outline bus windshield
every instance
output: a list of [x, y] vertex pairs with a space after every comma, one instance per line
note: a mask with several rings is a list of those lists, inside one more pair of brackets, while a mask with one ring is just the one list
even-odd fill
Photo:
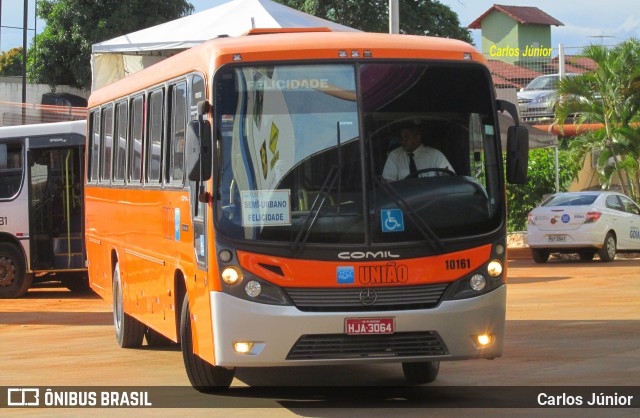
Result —
[[[294, 246], [308, 243], [334, 245], [426, 241], [435, 249], [445, 240], [493, 232], [501, 226], [502, 179], [498, 177], [500, 156], [489, 73], [481, 65], [466, 63], [417, 62], [413, 63], [373, 62], [343, 64], [244, 66], [222, 68], [216, 76], [215, 110], [219, 150], [217, 196], [217, 226], [220, 233], [234, 239], [288, 243]], [[414, 155], [432, 155], [414, 167], [398, 167]], [[416, 149], [409, 158], [405, 137], [408, 129], [416, 139]]]

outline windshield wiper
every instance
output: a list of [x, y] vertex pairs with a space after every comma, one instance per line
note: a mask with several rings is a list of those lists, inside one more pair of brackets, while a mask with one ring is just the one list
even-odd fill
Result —
[[[292, 244], [292, 252], [299, 251], [303, 249], [308, 239], [311, 230], [329, 194], [333, 189], [337, 180], [338, 184], [338, 202], [340, 202], [341, 186], [341, 180], [343, 169], [340, 121], [336, 121], [337, 134], [336, 147], [338, 164], [331, 167], [324, 182], [321, 187], [319, 192], [311, 207], [303, 225]], [[338, 204], [337, 210], [340, 211], [340, 205]]]
[[437, 254], [442, 254], [444, 251], [444, 243], [424, 220], [423, 218], [415, 214], [415, 212], [411, 206], [393, 187], [381, 180], [379, 176], [373, 176], [375, 181], [393, 200], [403, 211], [413, 223], [420, 234], [422, 235], [425, 240]]
[[292, 243], [292, 252], [302, 250], [306, 244], [312, 228], [319, 214], [331, 191], [340, 177], [342, 172], [342, 167], [340, 166], [333, 165], [330, 170], [315, 199], [310, 209], [305, 221], [295, 239]]

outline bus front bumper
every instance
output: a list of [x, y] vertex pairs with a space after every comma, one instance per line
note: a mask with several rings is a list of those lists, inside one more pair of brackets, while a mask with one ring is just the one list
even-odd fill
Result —
[[[343, 364], [359, 362], [407, 362], [441, 360], [455, 360], [498, 357], [502, 355], [506, 304], [506, 286], [504, 285], [489, 293], [475, 298], [442, 302], [434, 309], [372, 312], [303, 312], [292, 306], [278, 306], [248, 302], [220, 292], [210, 292], [215, 356], [215, 365], [227, 367], [251, 367], [326, 364]], [[421, 334], [437, 335], [445, 347], [445, 352], [423, 355], [406, 355], [395, 353], [392, 347], [371, 353], [366, 342], [362, 346], [367, 353], [349, 352], [333, 347], [330, 355], [291, 356], [292, 349], [298, 346], [300, 339], [320, 337], [335, 336], [339, 344], [354, 337], [345, 335], [345, 322], [346, 318], [393, 318], [395, 326], [394, 334]], [[474, 340], [476, 335], [489, 334], [493, 339], [490, 345], [480, 348]], [[243, 354], [236, 351], [244, 342], [248, 352]], [[376, 341], [384, 345], [387, 336], [379, 336]], [[309, 353], [315, 353], [312, 347]]]

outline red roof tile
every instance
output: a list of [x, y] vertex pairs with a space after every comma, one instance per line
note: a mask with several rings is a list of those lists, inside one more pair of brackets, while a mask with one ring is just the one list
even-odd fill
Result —
[[493, 11], [501, 12], [522, 24], [563, 26], [564, 24], [536, 7], [514, 6], [500, 5], [494, 4], [491, 8], [469, 25], [468, 28], [473, 29], [480, 29], [482, 20]]
[[501, 86], [510, 85], [514, 87], [521, 88], [525, 86], [533, 79], [543, 74], [542, 73], [522, 67], [497, 60], [488, 60], [488, 67], [492, 75], [495, 84]]
[[[588, 71], [594, 71], [597, 66], [595, 62], [590, 58], [579, 56], [565, 55], [565, 67], [567, 72], [582, 73]], [[558, 68], [558, 57], [554, 57], [548, 65], [553, 68]]]

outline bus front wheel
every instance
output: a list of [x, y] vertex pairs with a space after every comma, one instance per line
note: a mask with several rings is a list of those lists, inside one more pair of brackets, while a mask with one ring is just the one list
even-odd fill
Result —
[[431, 383], [436, 379], [439, 372], [440, 361], [431, 361], [427, 362], [403, 362], [402, 366], [405, 378], [409, 384], [420, 384]]
[[26, 274], [26, 263], [21, 251], [15, 245], [8, 243], [0, 243], [0, 298], [18, 298], [23, 296], [28, 290], [32, 283], [33, 277], [31, 274]]
[[118, 343], [121, 348], [128, 348], [141, 347], [146, 327], [136, 319], [124, 312], [121, 273], [120, 275], [119, 263], [116, 263], [113, 273], [113, 313], [116, 336]]
[[184, 302], [182, 306], [180, 328], [180, 337], [182, 353], [186, 371], [190, 382], [195, 389], [201, 392], [211, 392], [222, 391], [228, 389], [234, 377], [235, 369], [230, 369], [218, 366], [214, 366], [203, 360], [193, 352], [192, 327], [188, 299], [185, 294]]

